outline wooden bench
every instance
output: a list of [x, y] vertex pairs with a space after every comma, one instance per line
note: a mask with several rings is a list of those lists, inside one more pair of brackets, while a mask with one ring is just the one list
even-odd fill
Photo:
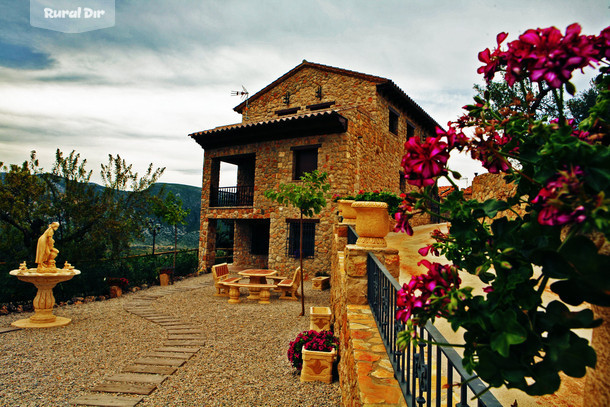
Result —
[[222, 263], [212, 266], [212, 271], [216, 292], [213, 296], [229, 296], [229, 287], [225, 284], [230, 283], [240, 282], [241, 277], [234, 277], [229, 274], [228, 263]]
[[236, 304], [241, 302], [240, 298], [240, 288], [243, 287], [248, 288], [250, 292], [249, 299], [258, 299], [259, 304], [269, 304], [270, 294], [270, 289], [276, 288], [278, 286], [275, 284], [270, 284], [268, 283], [264, 284], [244, 283], [234, 282], [232, 283], [225, 283], [225, 285], [229, 287], [229, 298], [228, 302], [231, 304]]

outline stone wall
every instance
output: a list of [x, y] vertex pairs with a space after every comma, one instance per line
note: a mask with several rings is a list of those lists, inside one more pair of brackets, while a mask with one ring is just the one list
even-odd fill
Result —
[[[473, 179], [472, 188], [472, 198], [481, 202], [483, 202], [489, 199], [496, 199], [505, 200], [514, 195], [516, 191], [516, 184], [505, 182], [503, 174], [496, 174], [487, 173], [478, 175]], [[517, 215], [512, 211], [507, 210], [498, 213], [496, 216], [498, 218], [506, 216], [510, 219], [515, 217]], [[525, 204], [513, 207], [514, 211], [521, 215], [525, 215]]]
[[[354, 407], [378, 405], [383, 406], [406, 406], [400, 387], [393, 376], [394, 372], [368, 304], [367, 295], [367, 283], [366, 260], [368, 249], [346, 244], [347, 224], [342, 223], [336, 225], [334, 229], [332, 270], [331, 275], [331, 304], [334, 332], [340, 339], [341, 356], [338, 368], [342, 394], [342, 405]], [[397, 250], [381, 248], [375, 250], [375, 254], [394, 276], [398, 276], [400, 265]]]

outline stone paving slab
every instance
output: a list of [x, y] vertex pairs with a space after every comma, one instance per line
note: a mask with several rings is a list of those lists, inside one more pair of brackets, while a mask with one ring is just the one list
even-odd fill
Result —
[[188, 328], [192, 328], [192, 325], [182, 322], [156, 322], [157, 324], [167, 328], [168, 329], [178, 329], [182, 328], [186, 329]]
[[135, 384], [113, 383], [102, 383], [90, 389], [93, 391], [130, 394], [149, 395], [158, 387], [153, 384]]
[[194, 328], [178, 328], [166, 327], [168, 334], [188, 334], [199, 335], [203, 335], [204, 333], [202, 330]]
[[197, 353], [200, 349], [200, 347], [171, 347], [167, 346], [169, 347], [164, 347], [158, 348], [154, 351], [161, 352], [177, 352], [181, 353], [185, 352], [190, 353]]
[[157, 374], [170, 375], [176, 372], [177, 368], [176, 367], [166, 366], [141, 365], [134, 364], [123, 368], [123, 372], [140, 373]]
[[23, 329], [18, 327], [14, 327], [10, 326], [12, 327], [1, 327], [0, 330], [0, 334], [15, 331]]
[[185, 363], [185, 359], [165, 358], [149, 357], [145, 356], [133, 362], [136, 364], [154, 365], [159, 366], [167, 366], [180, 367]]
[[206, 343], [202, 340], [168, 340], [163, 343], [164, 346], [194, 346], [203, 345]]
[[78, 398], [73, 401], [72, 400], [72, 404], [92, 406], [113, 407], [132, 407], [138, 404], [143, 398], [143, 396], [137, 397], [113, 396], [102, 394], [97, 394], [95, 395], [85, 395]]
[[168, 334], [168, 339], [171, 340], [203, 340], [204, 338], [198, 334], [187, 335], [185, 334]]
[[150, 374], [128, 373], [118, 373], [104, 379], [108, 381], [119, 382], [125, 382], [157, 384], [161, 384], [168, 376], [164, 375]]
[[168, 352], [154, 351], [146, 354], [147, 358], [148, 357], [171, 358], [188, 360], [192, 357], [194, 353], [176, 352]]

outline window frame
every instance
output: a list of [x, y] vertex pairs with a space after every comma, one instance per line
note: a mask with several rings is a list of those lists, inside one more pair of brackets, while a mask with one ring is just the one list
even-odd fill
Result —
[[[316, 145], [292, 146], [291, 150], [293, 154], [292, 161], [292, 181], [299, 181], [301, 176], [306, 172], [310, 172], [318, 168], [318, 151], [322, 144], [314, 144]], [[303, 171], [302, 167], [306, 167], [301, 163], [302, 154], [306, 152], [311, 152], [315, 152], [315, 164], [313, 169], [309, 171]]]
[[[303, 258], [314, 258], [316, 251], [315, 246], [316, 226], [319, 222], [319, 219], [303, 219]], [[299, 258], [299, 229], [300, 219], [286, 219], [287, 226], [286, 255], [293, 258]]]

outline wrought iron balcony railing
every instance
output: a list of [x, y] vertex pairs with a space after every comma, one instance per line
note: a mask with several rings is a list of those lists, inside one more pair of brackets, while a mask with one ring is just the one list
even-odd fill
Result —
[[226, 207], [249, 206], [253, 206], [254, 198], [254, 186], [233, 186], [231, 187], [212, 187], [210, 193], [210, 207]]

